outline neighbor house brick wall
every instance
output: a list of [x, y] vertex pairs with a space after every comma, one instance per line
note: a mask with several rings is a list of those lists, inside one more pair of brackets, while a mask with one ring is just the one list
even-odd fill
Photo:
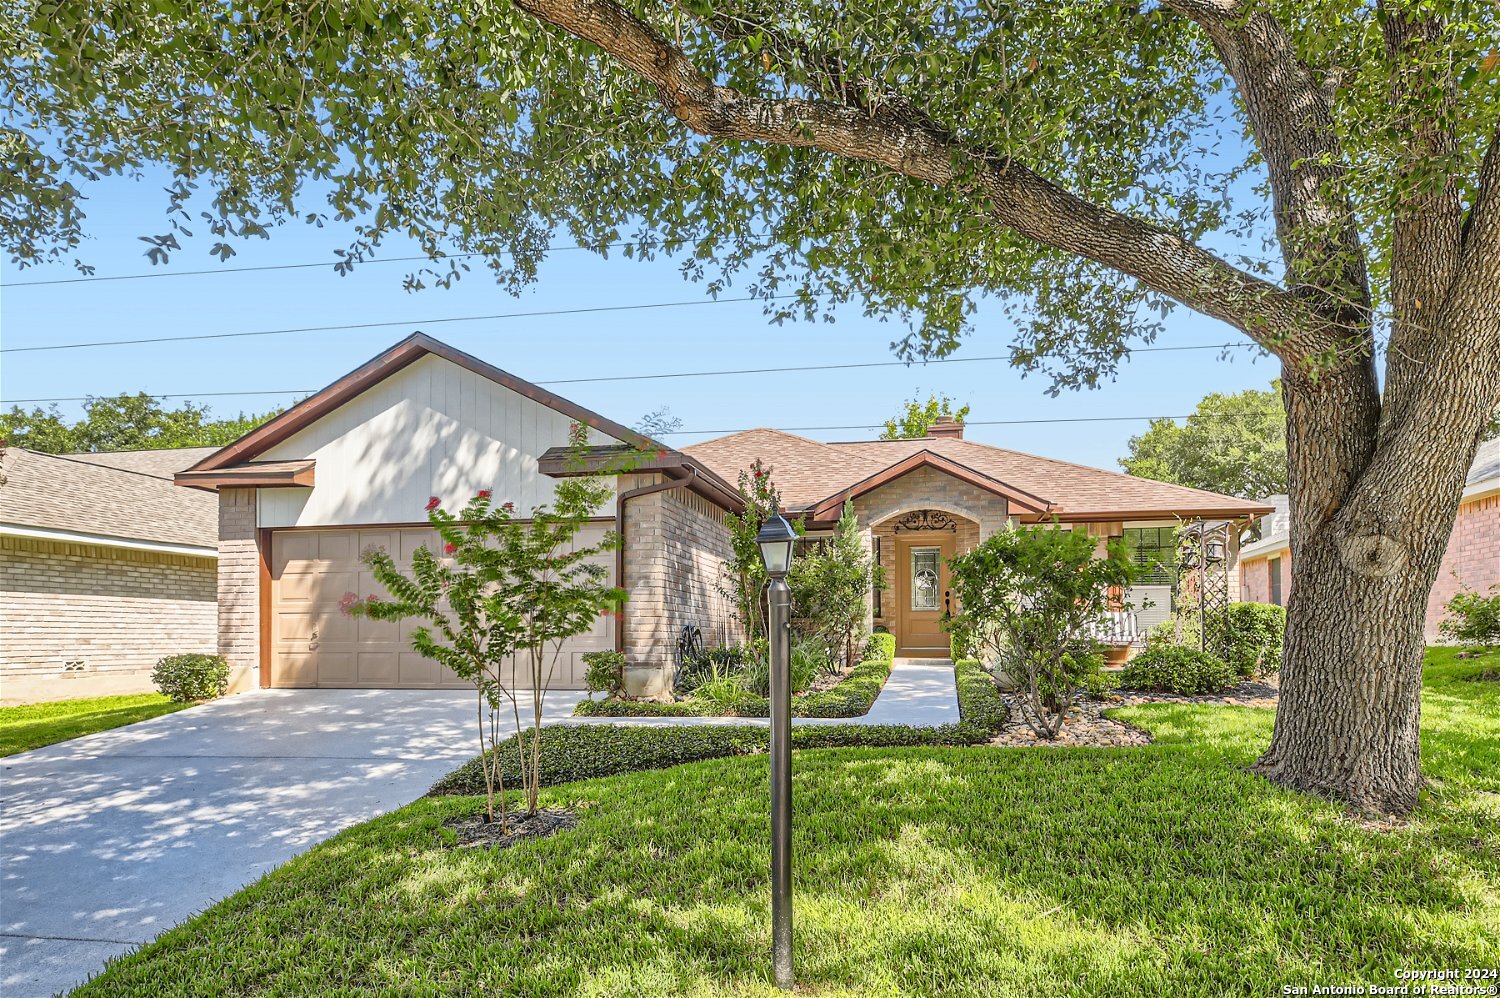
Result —
[[[638, 497], [626, 501], [624, 586], [629, 596], [625, 608], [625, 655], [631, 666], [658, 668], [668, 672], [673, 665], [677, 639], [685, 624], [697, 624], [707, 647], [735, 642], [742, 638], [729, 601], [720, 590], [732, 552], [724, 510], [681, 487]], [[655, 475], [621, 476], [620, 492], [658, 482]]]
[[1463, 588], [1484, 592], [1500, 582], [1500, 495], [1490, 495], [1462, 504], [1458, 511], [1452, 534], [1427, 605], [1425, 624], [1426, 639], [1430, 642], [1440, 640], [1438, 626], [1445, 616], [1444, 604]]
[[226, 488], [219, 491], [218, 625], [218, 653], [227, 660], [232, 669], [246, 670], [258, 677], [260, 622], [260, 554], [257, 542], [256, 490], [243, 488]]
[[1242, 587], [1242, 598], [1247, 602], [1272, 603], [1272, 575], [1273, 563], [1281, 578], [1281, 601], [1284, 606], [1290, 592], [1291, 582], [1291, 557], [1288, 549], [1266, 556], [1259, 556], [1244, 560], [1241, 565]]
[[0, 685], [6, 701], [63, 698], [150, 688], [149, 672], [159, 658], [173, 653], [212, 652], [215, 646], [215, 566], [212, 558], [37, 539], [0, 537]]

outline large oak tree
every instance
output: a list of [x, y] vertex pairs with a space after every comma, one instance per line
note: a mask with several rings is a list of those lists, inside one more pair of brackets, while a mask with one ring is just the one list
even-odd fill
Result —
[[[812, 316], [846, 301], [908, 324], [898, 351], [928, 357], [957, 347], [978, 296], [999, 296], [1019, 323], [1014, 360], [1070, 388], [1105, 378], [1180, 305], [1225, 322], [1279, 358], [1287, 420], [1294, 584], [1277, 729], [1258, 769], [1277, 782], [1393, 812], [1411, 808], [1421, 785], [1417, 731], [1423, 612], [1479, 430], [1500, 391], [1500, 169], [1496, 8], [1487, 0], [1146, 0], [1140, 3], [937, 0], [464, 0], [285, 2], [270, 0], [38, 3], [4, 4], [0, 136], [9, 168], [0, 184], [4, 244], [23, 263], [74, 255], [84, 226], [79, 179], [165, 162], [174, 171], [175, 226], [207, 229], [220, 256], [277, 223], [338, 217], [359, 225], [346, 259], [358, 263], [393, 232], [420, 239], [435, 264], [408, 277], [412, 286], [455, 280], [467, 265], [444, 253], [477, 252], [506, 286], [523, 286], [559, 231], [600, 250], [627, 237], [637, 255], [684, 250], [686, 274], [716, 290], [735, 280], [767, 298], [769, 312]], [[161, 253], [178, 245], [176, 229], [152, 235]]]

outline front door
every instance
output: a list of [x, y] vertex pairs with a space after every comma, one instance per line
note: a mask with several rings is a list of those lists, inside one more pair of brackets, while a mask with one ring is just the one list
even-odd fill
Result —
[[942, 625], [943, 616], [950, 603], [949, 577], [947, 559], [954, 555], [954, 536], [951, 532], [898, 535], [896, 544], [898, 557], [894, 595], [898, 602], [897, 627], [897, 654], [904, 657], [924, 657], [947, 658], [950, 653], [949, 638]]

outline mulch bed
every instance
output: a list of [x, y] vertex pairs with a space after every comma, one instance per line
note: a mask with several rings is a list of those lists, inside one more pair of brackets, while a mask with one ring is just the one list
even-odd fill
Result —
[[500, 821], [487, 822], [483, 813], [450, 820], [444, 824], [458, 835], [456, 847], [465, 849], [480, 848], [504, 849], [528, 839], [547, 837], [573, 828], [578, 824], [577, 818], [571, 811], [559, 809], [542, 809], [533, 816], [511, 813], [506, 821], [507, 831], [502, 835]]
[[1113, 708], [1154, 703], [1213, 704], [1275, 708], [1279, 692], [1277, 678], [1273, 676], [1262, 679], [1245, 681], [1235, 688], [1218, 694], [1187, 696], [1138, 691], [1122, 690], [1103, 699], [1081, 699], [1071, 708], [1057, 739], [1049, 741], [1038, 736], [1023, 719], [1023, 696], [1014, 693], [1005, 697], [1010, 710], [1010, 720], [988, 744], [999, 747], [1128, 747], [1149, 744], [1152, 740], [1148, 733], [1125, 722], [1103, 716], [1103, 711]]

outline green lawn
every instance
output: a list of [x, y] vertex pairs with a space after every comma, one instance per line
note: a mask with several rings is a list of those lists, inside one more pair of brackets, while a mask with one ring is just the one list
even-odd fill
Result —
[[188, 705], [175, 703], [158, 694], [138, 694], [73, 700], [0, 708], [0, 756], [6, 756], [176, 711]]
[[[805, 993], [824, 995], [1271, 995], [1284, 985], [1397, 984], [1396, 969], [1491, 966], [1500, 958], [1500, 684], [1466, 679], [1500, 661], [1465, 663], [1441, 652], [1433, 656], [1423, 722], [1431, 790], [1412, 820], [1388, 831], [1369, 827], [1329, 803], [1276, 788], [1243, 770], [1269, 738], [1269, 710], [1153, 704], [1120, 712], [1158, 737], [1152, 746], [1132, 749], [871, 748], [800, 751], [795, 758], [796, 962]], [[478, 810], [474, 797], [429, 798], [343, 833], [128, 958], [78, 992], [85, 995], [353, 994], [464, 995], [769, 994], [765, 756], [751, 754], [560, 785], [543, 792], [546, 803], [575, 807], [582, 821], [573, 832], [501, 852], [450, 850], [443, 819]]]

